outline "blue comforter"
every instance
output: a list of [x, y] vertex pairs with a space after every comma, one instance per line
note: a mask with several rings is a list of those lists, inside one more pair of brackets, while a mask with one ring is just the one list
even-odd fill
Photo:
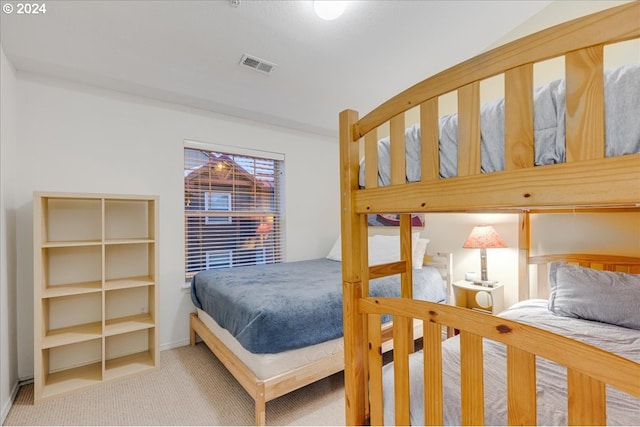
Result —
[[[323, 259], [226, 269], [217, 269], [200, 272], [193, 277], [191, 284], [191, 296], [195, 306], [205, 311], [222, 327], [226, 329], [251, 353], [274, 353], [304, 347], [343, 336], [341, 262]], [[426, 267], [414, 271], [414, 298], [437, 302], [444, 301], [446, 293], [443, 281], [436, 268]], [[372, 296], [399, 296], [399, 275], [372, 280], [370, 284]]]

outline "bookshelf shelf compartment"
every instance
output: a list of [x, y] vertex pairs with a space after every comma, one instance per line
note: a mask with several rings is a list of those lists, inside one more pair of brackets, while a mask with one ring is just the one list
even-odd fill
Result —
[[154, 321], [148, 313], [130, 316], [107, 320], [105, 324], [105, 336], [111, 336], [135, 331], [147, 329], [154, 327]]
[[140, 370], [145, 370], [155, 366], [157, 360], [157, 356], [152, 350], [155, 346], [155, 328], [151, 327], [110, 336], [105, 338], [105, 375], [108, 379], [126, 377]]
[[42, 348], [46, 349], [66, 345], [102, 338], [102, 325], [100, 321], [91, 323], [68, 327], [56, 329], [48, 331], [43, 340]]
[[45, 289], [42, 294], [42, 298], [53, 298], [88, 293], [101, 292], [102, 288], [102, 281], [92, 281], [94, 282], [76, 283], [65, 285], [50, 286]]
[[92, 340], [45, 349], [39, 350], [41, 357], [37, 358], [43, 376], [34, 378], [34, 386], [38, 386], [42, 398], [66, 394], [98, 384], [102, 381], [102, 363], [101, 359], [102, 349], [102, 338], [98, 336]]
[[95, 363], [49, 374], [46, 382], [41, 393], [42, 399], [50, 398], [75, 392], [98, 385], [102, 382], [102, 362]]
[[91, 245], [87, 246], [67, 246], [45, 247], [41, 249], [40, 254], [41, 260], [39, 273], [42, 275], [42, 282], [44, 289], [48, 291], [56, 289], [60, 286], [71, 287], [78, 284], [89, 283], [97, 283], [102, 284], [102, 249], [101, 245]]
[[109, 283], [116, 280], [120, 280], [135, 277], [149, 277], [153, 276], [155, 245], [154, 243], [143, 243], [138, 242], [129, 244], [105, 245], [105, 280]]
[[35, 192], [33, 202], [34, 248], [34, 402], [98, 385], [107, 380], [129, 376], [157, 367], [159, 363], [158, 330], [156, 325], [158, 302], [156, 281], [158, 276], [158, 197], [152, 196]]
[[105, 281], [105, 291], [130, 288], [146, 286], [151, 286], [155, 284], [155, 282], [151, 276], [137, 276], [135, 277], [130, 277], [118, 279], [114, 279]]
[[153, 369], [155, 365], [151, 352], [147, 351], [111, 359], [106, 361], [105, 380], [125, 378], [136, 374], [142, 371]]
[[40, 198], [41, 206], [39, 206], [43, 213], [41, 230], [42, 241], [48, 244], [62, 243], [66, 244], [93, 241], [101, 242], [102, 238], [102, 205], [101, 200], [96, 198], [66, 197], [61, 194], [58, 196]]

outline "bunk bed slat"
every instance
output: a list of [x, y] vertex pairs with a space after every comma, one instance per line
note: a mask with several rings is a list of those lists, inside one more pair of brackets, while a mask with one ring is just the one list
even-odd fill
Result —
[[520, 300], [529, 299], [530, 295], [529, 266], [528, 264], [530, 243], [530, 216], [529, 212], [525, 212], [518, 214], [519, 218], [518, 222], [519, 226], [518, 231], [518, 295]]
[[375, 265], [369, 267], [369, 279], [374, 279], [393, 275], [397, 274], [401, 274], [407, 271], [406, 261], [402, 261], [392, 262], [384, 264]]
[[596, 159], [604, 157], [605, 152], [604, 103], [603, 45], [598, 45], [568, 53], [565, 58], [566, 62], [566, 154], [567, 163], [578, 160]]
[[423, 322], [423, 329], [424, 384], [425, 384], [424, 394], [425, 400], [424, 404], [425, 412], [424, 417], [425, 425], [443, 425], [443, 390], [442, 367], [442, 340], [441, 338], [442, 328], [439, 324], [431, 322]]
[[568, 405], [569, 407], [568, 420], [569, 425], [606, 425], [606, 403], [605, 384], [602, 382], [589, 377], [581, 373], [574, 369], [567, 369], [568, 396]]
[[438, 102], [437, 97], [423, 102], [420, 106], [420, 121], [421, 143], [421, 181], [427, 181], [439, 179], [440, 160], [439, 155], [439, 130], [438, 107]]
[[382, 368], [383, 364], [382, 351], [382, 343], [380, 323], [381, 323], [381, 315], [373, 315], [368, 319], [369, 341], [368, 353], [369, 377], [369, 386], [368, 391], [370, 398], [370, 424], [376, 426], [384, 425], [383, 410], [383, 391]]
[[406, 167], [405, 144], [405, 125], [404, 114], [400, 114], [390, 120], [390, 155], [391, 177], [391, 184], [404, 184], [406, 181]]
[[508, 421], [509, 425], [537, 425], [536, 399], [536, 373], [535, 355], [511, 346], [507, 347]]
[[533, 64], [529, 63], [505, 72], [505, 170], [509, 170], [530, 167], [534, 165], [533, 92]]
[[483, 345], [481, 336], [461, 330], [460, 335], [461, 402], [462, 408], [462, 425], [484, 425], [484, 384], [483, 361]]
[[[405, 261], [405, 270], [401, 275], [401, 296], [405, 298], [413, 298], [412, 277], [413, 272], [411, 266], [412, 262], [411, 221], [411, 214], [400, 214], [400, 240], [401, 248], [400, 252], [401, 256], [401, 260]], [[412, 330], [411, 326], [409, 329]]]
[[393, 316], [393, 336], [394, 348], [393, 354], [394, 362], [394, 393], [395, 415], [395, 425], [410, 425], [409, 370], [408, 356], [409, 354], [409, 345], [413, 345], [411, 338], [406, 334], [411, 325], [409, 319], [403, 316]]
[[[411, 231], [412, 229], [411, 214], [400, 214], [400, 229], [401, 259], [405, 261], [405, 271], [401, 275], [401, 297], [410, 299], [413, 298], [413, 280], [412, 257], [412, 238]], [[403, 327], [406, 329], [405, 334], [407, 339], [406, 344], [408, 352], [412, 353], [414, 348], [413, 329], [413, 321], [409, 319]]]
[[478, 82], [474, 82], [458, 89], [458, 176], [465, 176], [479, 174], [481, 169], [480, 136], [480, 96], [479, 92], [480, 86]]
[[364, 146], [366, 166], [365, 167], [365, 184], [367, 188], [373, 188], [378, 187], [378, 147], [377, 129], [374, 129], [365, 136]]

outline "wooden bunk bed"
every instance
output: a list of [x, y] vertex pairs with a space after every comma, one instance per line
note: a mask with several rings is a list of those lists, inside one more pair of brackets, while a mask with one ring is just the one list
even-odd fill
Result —
[[[406, 262], [410, 257], [410, 213], [423, 212], [511, 212], [520, 214], [519, 251], [519, 300], [529, 298], [529, 264], [548, 260], [529, 257], [529, 213], [559, 212], [564, 209], [611, 212], [639, 210], [640, 202], [640, 153], [605, 157], [605, 113], [603, 65], [603, 46], [640, 37], [640, 3], [634, 2], [552, 27], [487, 52], [416, 84], [360, 118], [354, 110], [340, 112], [341, 233], [343, 259], [346, 421], [347, 425], [382, 424], [382, 363], [379, 356], [380, 334], [376, 321], [382, 313], [394, 316], [394, 372], [395, 420], [385, 420], [401, 426], [410, 422], [408, 363], [412, 338], [411, 319], [423, 319], [425, 354], [440, 354], [442, 326], [460, 329], [460, 346], [466, 349], [461, 365], [463, 379], [482, 377], [483, 337], [505, 344], [508, 350], [508, 420], [510, 424], [536, 424], [535, 357], [544, 357], [568, 367], [568, 424], [605, 424], [605, 385], [610, 385], [640, 399], [640, 367], [638, 363], [545, 330], [466, 309], [411, 300], [411, 271]], [[533, 64], [560, 56], [565, 56], [566, 107], [566, 162], [535, 167]], [[480, 81], [504, 73], [504, 170], [482, 174], [479, 89]], [[383, 265], [369, 266], [367, 260], [367, 215], [377, 213], [401, 213], [401, 260]], [[457, 90], [458, 102], [457, 176], [441, 179], [438, 97]], [[443, 424], [442, 358], [425, 356], [425, 424]], [[407, 182], [405, 150], [406, 132], [405, 113], [419, 107], [421, 136], [421, 165], [419, 181]], [[461, 406], [462, 424], [484, 424], [482, 381], [463, 380]], [[368, 298], [369, 278], [400, 273], [403, 298]], [[387, 185], [379, 185], [378, 127], [389, 123], [390, 181]], [[569, 256], [587, 266], [601, 258], [600, 268], [617, 269], [620, 264], [632, 273], [640, 273], [637, 257]], [[364, 152], [364, 186], [359, 179]]]

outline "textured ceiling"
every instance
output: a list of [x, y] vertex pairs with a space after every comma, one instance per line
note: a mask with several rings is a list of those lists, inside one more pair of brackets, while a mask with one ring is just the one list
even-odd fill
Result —
[[[241, 1], [237, 8], [225, 0], [215, 1], [47, 1], [45, 15], [1, 14], [1, 42], [6, 55], [17, 70], [39, 73], [281, 126], [333, 136], [337, 135], [337, 116], [342, 109], [351, 108], [364, 113], [400, 91], [430, 75], [481, 52], [514, 28], [547, 6], [550, 1], [351, 1], [342, 17], [333, 21], [324, 21], [314, 16], [311, 1]], [[244, 52], [278, 64], [270, 76], [239, 66], [239, 61]]]

